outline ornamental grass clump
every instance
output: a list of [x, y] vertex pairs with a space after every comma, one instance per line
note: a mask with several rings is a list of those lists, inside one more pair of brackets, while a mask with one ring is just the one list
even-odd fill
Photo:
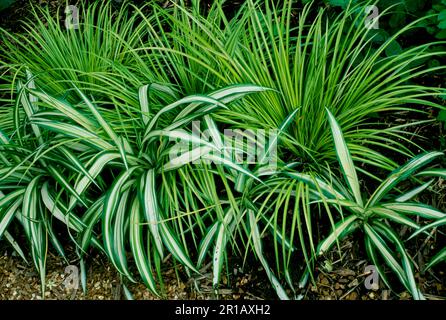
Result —
[[[197, 0], [187, 7], [181, 0], [164, 7], [152, 2], [140, 8], [125, 4], [115, 12], [110, 5], [81, 5], [79, 29], [66, 30], [50, 12], [38, 8], [20, 36], [2, 30], [0, 132], [0, 235], [26, 262], [31, 257], [45, 290], [46, 257], [51, 249], [67, 260], [66, 245], [74, 245], [82, 273], [82, 286], [86, 289], [86, 265], [91, 254], [102, 252], [121, 276], [123, 283], [142, 281], [157, 297], [165, 296], [162, 271], [167, 263], [191, 278], [211, 268], [213, 288], [218, 289], [234, 258], [259, 262], [279, 299], [301, 298], [301, 291], [314, 277], [314, 272], [322, 257], [350, 235], [364, 249], [368, 259], [374, 263], [386, 287], [408, 290], [415, 300], [426, 297], [414, 274], [423, 270], [413, 263], [413, 238], [425, 237], [427, 232], [445, 226], [445, 213], [418, 201], [418, 195], [428, 191], [437, 177], [446, 177], [446, 172], [439, 165], [443, 152], [427, 152], [410, 137], [407, 128], [427, 122], [428, 109], [445, 109], [436, 98], [446, 90], [414, 83], [418, 77], [446, 68], [423, 66], [424, 59], [446, 53], [428, 51], [440, 42], [416, 46], [396, 55], [388, 55], [393, 40], [417, 25], [413, 22], [385, 42], [377, 45], [375, 31], [366, 27], [362, 5], [350, 6], [334, 17], [329, 10], [316, 10], [310, 5], [295, 9], [293, 2], [248, 2], [228, 15], [219, 0], [205, 10]], [[400, 124], [378, 120], [382, 115], [417, 114], [418, 119]], [[444, 261], [446, 250], [441, 250], [428, 265], [428, 269]], [[399, 233], [403, 227], [414, 231], [410, 236]]]

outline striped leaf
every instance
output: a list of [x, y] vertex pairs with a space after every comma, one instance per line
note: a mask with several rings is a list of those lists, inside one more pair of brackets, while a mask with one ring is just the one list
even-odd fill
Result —
[[96, 126], [87, 116], [80, 112], [73, 106], [66, 102], [53, 97], [42, 91], [33, 90], [29, 90], [31, 94], [39, 98], [39, 99], [53, 107], [88, 131], [93, 132], [96, 130]]
[[212, 161], [214, 163], [218, 165], [222, 165], [226, 166], [230, 169], [232, 169], [238, 171], [238, 172], [247, 176], [254, 180], [255, 180], [263, 184], [263, 181], [261, 180], [250, 172], [249, 170], [244, 168], [236, 163], [225, 158], [220, 157], [215, 155], [212, 153], [208, 153], [203, 156], [203, 159]]
[[158, 253], [163, 260], [163, 256], [164, 257], [162, 239], [161, 239], [159, 223], [161, 219], [159, 210], [157, 197], [156, 190], [155, 177], [155, 173], [154, 169], [150, 169], [143, 174], [140, 179], [139, 190], [139, 199], [147, 222], [149, 226], [149, 229], [154, 240]]
[[177, 260], [186, 267], [199, 275], [199, 272], [192, 263], [190, 258], [183, 247], [175, 234], [169, 227], [166, 222], [160, 221], [160, 232], [163, 241], [166, 247], [173, 256]]
[[434, 222], [424, 226], [420, 228], [409, 237], [408, 240], [409, 240], [419, 235], [420, 234], [437, 227], [444, 225], [446, 225], [446, 217], [442, 217], [444, 218], [438, 220]]
[[130, 277], [128, 270], [127, 271], [121, 263], [122, 258], [120, 255], [124, 253], [115, 247], [119, 244], [115, 240], [115, 236], [112, 225], [118, 210], [124, 210], [121, 206], [123, 194], [122, 189], [124, 185], [130, 178], [136, 168], [131, 168], [131, 169], [122, 173], [114, 182], [107, 194], [105, 199], [102, 220], [102, 226], [104, 247], [111, 261], [119, 272]]
[[378, 202], [391, 190], [401, 181], [407, 178], [417, 170], [434, 160], [434, 159], [444, 155], [442, 152], [431, 152], [429, 153], [425, 153], [415, 157], [403, 166], [397, 169], [390, 174], [388, 178], [383, 181], [370, 198], [367, 204], [368, 207], [372, 207]]
[[24, 188], [17, 190], [12, 192], [7, 195], [4, 195], [0, 190], [0, 211], [3, 207], [4, 208], [17, 198], [24, 194], [25, 190]]
[[5, 239], [7, 240], [14, 249], [18, 255], [22, 258], [24, 262], [28, 264], [28, 261], [23, 251], [18, 243], [11, 235], [8, 231], [5, 231], [4, 234]]
[[310, 186], [311, 189], [315, 191], [321, 190], [324, 196], [330, 199], [337, 199], [342, 200], [347, 198], [342, 194], [336, 190], [329, 184], [323, 181], [319, 178], [312, 175], [302, 173], [285, 171], [284, 174], [292, 178], [302, 182]]
[[135, 198], [132, 204], [130, 216], [130, 245], [137, 268], [142, 279], [148, 288], [155, 294], [159, 296], [157, 291], [156, 284], [152, 271], [151, 265], [147, 255], [151, 252], [146, 253], [144, 246], [143, 225], [142, 226], [140, 204], [138, 198]]
[[[237, 84], [220, 89], [213, 92], [207, 95], [211, 98], [222, 102], [223, 106], [231, 102], [241, 98], [248, 94], [267, 91], [272, 89], [251, 84]], [[175, 119], [175, 121], [186, 116], [188, 114], [194, 111], [197, 106], [201, 104], [195, 102], [190, 105], [182, 110]]]
[[85, 176], [90, 180], [90, 182], [94, 184], [99, 188], [99, 186], [82, 163], [69, 149], [62, 146], [58, 149], [64, 154], [66, 160], [67, 160], [78, 170]]
[[259, 164], [263, 164], [266, 163], [266, 159], [272, 155], [274, 150], [277, 148], [279, 138], [293, 122], [297, 113], [300, 109], [301, 108], [297, 108], [290, 114], [289, 114], [278, 129], [278, 132], [269, 143], [269, 145], [266, 151], [258, 162]]
[[178, 107], [185, 104], [196, 103], [202, 104], [204, 103], [216, 105], [221, 107], [225, 107], [225, 105], [217, 100], [203, 95], [192, 95], [181, 99], [163, 108], [152, 118], [145, 131], [144, 139], [145, 141], [147, 136], [155, 127], [157, 122], [162, 115], [173, 110]]
[[80, 248], [82, 257], [86, 253], [89, 246], [92, 241], [93, 229], [101, 217], [103, 213], [104, 207], [104, 201], [105, 197], [102, 196], [93, 204], [89, 207], [85, 214], [82, 218], [82, 222], [87, 226], [83, 230], [80, 235], [81, 243]]
[[177, 169], [189, 163], [192, 163], [202, 158], [214, 149], [209, 147], [200, 146], [190, 151], [185, 152], [178, 156], [170, 159], [163, 167], [163, 171], [167, 172], [168, 171], [172, 170]]
[[18, 209], [21, 205], [23, 201], [23, 197], [19, 197], [7, 210], [0, 210], [0, 239], [1, 239], [7, 228], [12, 221]]
[[361, 195], [359, 182], [354, 164], [340, 127], [336, 120], [330, 111], [326, 109], [328, 116], [335, 147], [336, 154], [346, 181], [356, 201], [361, 208], [363, 205], [362, 197]]
[[287, 294], [280, 283], [275, 276], [269, 266], [263, 254], [262, 242], [260, 236], [255, 216], [253, 211], [249, 209], [248, 213], [249, 223], [251, 231], [251, 236], [254, 249], [257, 256], [261, 262], [263, 267], [265, 270], [270, 281], [278, 296], [282, 300], [290, 300]]
[[176, 93], [168, 86], [156, 83], [152, 83], [147, 85], [141, 86], [139, 89], [139, 99], [141, 111], [142, 118], [144, 125], [147, 125], [150, 119], [150, 108], [149, 103], [150, 97], [150, 93], [152, 90], [164, 93], [176, 99], [177, 99]]
[[37, 189], [42, 176], [37, 176], [29, 183], [23, 196], [22, 212], [23, 216], [22, 223], [27, 231], [27, 237], [31, 244], [31, 251], [34, 264], [40, 275], [41, 290], [43, 295], [45, 292], [45, 282], [47, 245], [46, 234], [42, 220], [41, 213], [39, 209], [39, 201]]
[[216, 238], [213, 253], [213, 285], [215, 289], [219, 284], [223, 267], [224, 259], [226, 255], [226, 245], [228, 241], [228, 237], [230, 236], [230, 229], [229, 225], [233, 218], [233, 212], [231, 208], [226, 214], [223, 221], [218, 222], [218, 226], [216, 232]]
[[319, 256], [328, 251], [333, 245], [348, 234], [352, 232], [357, 228], [356, 221], [358, 219], [356, 215], [350, 215], [350, 216], [334, 225], [334, 228], [329, 236], [322, 241], [319, 245], [317, 251]]
[[434, 180], [431, 180], [403, 194], [395, 199], [396, 202], [406, 202], [417, 196], [418, 194], [422, 192], [430, 186]]
[[203, 238], [199, 246], [199, 248], [198, 253], [199, 251], [198, 257], [197, 268], [200, 268], [205, 258], [207, 253], [209, 253], [211, 246], [219, 228], [219, 223], [217, 220], [206, 232], [206, 234]]
[[102, 116], [98, 109], [97, 108], [85, 95], [82, 91], [80, 91], [75, 85], [75, 89], [79, 95], [85, 103], [96, 120], [102, 128], [113, 141], [114, 141], [117, 147], [120, 143], [119, 139], [118, 137], [114, 131], [108, 123]]
[[417, 224], [410, 219], [399, 213], [392, 210], [387, 209], [385, 208], [375, 207], [370, 209], [371, 212], [382, 218], [391, 220], [400, 224], [402, 224], [408, 226], [417, 230], [419, 228], [418, 224]]
[[432, 258], [430, 262], [426, 265], [425, 270], [427, 270], [433, 267], [439, 263], [442, 262], [446, 262], [446, 247], [445, 247], [437, 254]]
[[365, 236], [365, 246], [368, 257], [370, 258], [372, 263], [376, 268], [381, 278], [381, 279], [388, 288], [392, 288], [384, 270], [381, 264], [378, 259], [378, 257], [376, 253], [376, 249], [373, 245], [369, 237]]
[[411, 215], [416, 215], [424, 218], [431, 219], [441, 219], [446, 217], [446, 214], [430, 206], [424, 204], [418, 203], [411, 203], [408, 202], [404, 203], [385, 203], [380, 206], [395, 211], [400, 212]]
[[416, 174], [417, 177], [440, 177], [444, 179], [446, 179], [446, 169], [442, 169], [438, 168], [439, 169], [430, 169], [424, 170]]
[[51, 131], [57, 132], [72, 138], [79, 139], [83, 142], [101, 151], [105, 150], [109, 150], [113, 149], [113, 146], [98, 136], [78, 126], [73, 125], [69, 124], [41, 118], [33, 117], [31, 120], [34, 124]]
[[366, 235], [369, 239], [373, 245], [382, 256], [384, 260], [389, 266], [397, 275], [401, 282], [408, 288], [408, 282], [403, 267], [399, 264], [395, 258], [395, 253], [390, 250], [385, 242], [377, 232], [369, 225], [365, 222], [364, 228]]
[[144, 142], [148, 141], [150, 143], [154, 139], [161, 137], [167, 137], [172, 141], [176, 141], [178, 140], [185, 143], [190, 144], [193, 146], [206, 146], [214, 150], [218, 150], [215, 145], [204, 140], [196, 136], [185, 131], [185, 130], [180, 129], [178, 130], [170, 130], [172, 131], [164, 130], [156, 130], [149, 133], [145, 138]]
[[424, 298], [417, 286], [415, 278], [411, 261], [408, 256], [405, 249], [404, 245], [393, 230], [383, 223], [375, 221], [374, 220], [373, 224], [376, 230], [380, 232], [381, 234], [385, 236], [396, 245], [397, 250], [402, 258], [402, 265], [405, 273], [405, 277], [407, 280], [407, 287], [410, 292], [415, 300], [424, 300]]
[[[113, 243], [113, 254], [119, 267], [118, 270], [122, 270], [124, 275], [131, 281], [135, 282], [132, 277], [127, 264], [126, 250], [125, 246], [126, 242], [125, 236], [126, 232], [126, 218], [128, 210], [127, 211], [129, 194], [130, 190], [125, 191], [125, 185], [121, 191], [119, 203], [117, 207], [114, 219], [110, 227], [112, 235]], [[132, 185], [135, 181], [129, 181]]]
[[[78, 195], [82, 196], [92, 182], [92, 179], [96, 179], [97, 176], [101, 173], [105, 166], [114, 160], [119, 158], [121, 156], [117, 153], [109, 152], [105, 151], [107, 152], [102, 152], [93, 158], [87, 163], [87, 167], [90, 166], [88, 170], [88, 175], [85, 175], [81, 172], [78, 177], [75, 184], [75, 190]], [[70, 199], [69, 207], [70, 209], [74, 207], [77, 201], [76, 197], [72, 196]]]
[[83, 206], [88, 207], [88, 205], [80, 196], [76, 191], [57, 169], [53, 166], [48, 164], [47, 168], [48, 170], [51, 174], [54, 179], [60, 183], [63, 188], [67, 191], [79, 202], [83, 205]]
[[43, 183], [41, 190], [41, 197], [43, 202], [45, 206], [52, 215], [57, 219], [61, 221], [65, 224], [70, 228], [78, 232], [80, 232], [84, 227], [82, 222], [75, 214], [70, 214], [68, 209], [65, 208], [62, 203], [56, 203], [53, 196], [50, 194], [49, 189], [48, 183], [47, 181]]

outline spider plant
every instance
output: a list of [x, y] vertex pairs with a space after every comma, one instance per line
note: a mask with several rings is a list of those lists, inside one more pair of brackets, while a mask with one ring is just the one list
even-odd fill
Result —
[[[415, 231], [409, 238], [409, 239], [413, 238], [422, 233], [428, 231], [426, 230], [437, 228], [446, 225], [446, 217], [444, 217], [434, 222], [424, 226]], [[425, 270], [429, 269], [442, 262], [446, 262], [446, 247], [445, 247], [432, 257], [431, 261], [426, 265]], [[446, 175], [444, 170], [440, 171], [436, 170], [432, 173], [445, 177]], [[427, 170], [427, 174], [431, 171]]]
[[[409, 201], [414, 197], [429, 186], [433, 180], [424, 183], [420, 186], [406, 192], [398, 192], [397, 185], [415, 174], [419, 177], [445, 175], [445, 170], [436, 170], [418, 171], [434, 160], [445, 155], [441, 152], [422, 153], [394, 171], [380, 183], [370, 197], [366, 199], [361, 191], [361, 186], [354, 163], [340, 127], [331, 112], [327, 111], [336, 153], [344, 180], [344, 184], [337, 178], [333, 171], [329, 171], [325, 177], [316, 175], [292, 172], [285, 173], [290, 177], [306, 184], [310, 187], [311, 196], [314, 203], [323, 203], [327, 210], [332, 207], [341, 214], [341, 218], [333, 228], [332, 232], [318, 246], [316, 254], [321, 256], [342, 239], [355, 231], [362, 230], [364, 234], [365, 245], [367, 252], [386, 284], [390, 284], [379, 260], [380, 256], [398, 277], [401, 282], [412, 295], [414, 299], [423, 299], [423, 295], [416, 284], [412, 261], [405, 244], [396, 231], [395, 225], [402, 225], [416, 230], [413, 236], [425, 231], [426, 229], [444, 222], [446, 214], [422, 203]], [[433, 224], [423, 228], [417, 223], [418, 219], [436, 220]]]
[[[65, 172], [72, 172], [84, 168], [77, 162], [73, 163], [64, 159], [66, 153], [71, 154], [64, 146], [47, 139], [46, 135], [38, 126], [31, 124], [29, 120], [39, 109], [37, 97], [26, 91], [35, 89], [34, 81], [30, 78], [24, 86], [19, 80], [17, 85], [19, 90], [14, 114], [16, 129], [13, 136], [10, 136], [0, 130], [0, 170], [2, 174], [0, 181], [0, 238], [5, 237], [21, 257], [26, 261], [26, 256], [18, 243], [7, 230], [15, 219], [21, 224], [30, 246], [32, 259], [40, 275], [42, 290], [43, 295], [45, 290], [45, 272], [49, 240], [59, 254], [66, 260], [64, 249], [53, 227], [53, 217], [65, 222], [65, 217], [58, 211], [53, 215], [46, 208], [64, 193], [77, 195], [71, 185], [72, 174], [67, 176]], [[74, 214], [67, 225], [74, 230], [78, 232], [83, 229], [85, 223]], [[54, 198], [48, 195], [48, 189], [54, 190]], [[89, 205], [82, 199], [78, 198], [83, 205]], [[96, 245], [100, 247], [100, 244], [96, 241]], [[77, 158], [72, 155], [73, 159]]]
[[[168, 87], [155, 84], [142, 86], [139, 91], [140, 106], [138, 119], [133, 119], [133, 113], [113, 122], [107, 108], [94, 103], [76, 86], [74, 91], [80, 102], [76, 105], [37, 89], [31, 77], [26, 86], [19, 85], [19, 100], [16, 106], [16, 114], [20, 116], [19, 109], [24, 108], [25, 117], [16, 119], [16, 131], [12, 138], [2, 135], [4, 153], [1, 170], [5, 173], [0, 181], [0, 189], [5, 191], [0, 201], [2, 234], [13, 219], [15, 212], [22, 204], [25, 217], [21, 219], [32, 245], [32, 254], [44, 285], [45, 261], [47, 250], [46, 240], [48, 235], [62, 256], [63, 248], [55, 237], [53, 229], [48, 226], [51, 215], [64, 223], [77, 247], [82, 263], [91, 244], [104, 251], [117, 270], [131, 281], [136, 281], [128, 263], [127, 253], [130, 252], [140, 276], [149, 289], [159, 295], [153, 270], [160, 272], [160, 262], [167, 256], [166, 251], [190, 272], [198, 272], [190, 256], [189, 238], [197, 238], [196, 229], [215, 219], [214, 212], [222, 213], [212, 207], [213, 202], [219, 208], [220, 201], [214, 186], [213, 195], [205, 184], [206, 179], [215, 185], [215, 177], [225, 176], [225, 167], [256, 179], [248, 170], [227, 159], [221, 159], [216, 163], [217, 173], [206, 164], [194, 166], [190, 175], [199, 174], [204, 179], [196, 189], [204, 191], [200, 199], [206, 207], [200, 207], [196, 200], [185, 203], [177, 202], [194, 198], [193, 192], [185, 192], [189, 178], [179, 169], [198, 158], [171, 157], [171, 151], [179, 141], [192, 142], [199, 148], [198, 156], [204, 160], [216, 160], [209, 150], [219, 150], [218, 146], [195, 135], [186, 127], [194, 120], [204, 118], [209, 129], [216, 133], [216, 126], [209, 114], [250, 93], [261, 92], [267, 89], [254, 85], [237, 85], [218, 90], [206, 95], [197, 95], [180, 98]], [[167, 94], [166, 100], [173, 100], [158, 111], [151, 108], [149, 94]], [[180, 210], [184, 210], [190, 224], [187, 230], [183, 229]], [[195, 149], [187, 153], [197, 154]], [[26, 142], [27, 149], [20, 147]], [[7, 233], [7, 239], [14, 241]], [[202, 210], [206, 213], [199, 217]]]

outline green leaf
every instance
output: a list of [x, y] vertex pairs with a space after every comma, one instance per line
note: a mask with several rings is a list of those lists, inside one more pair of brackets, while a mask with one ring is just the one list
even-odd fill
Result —
[[198, 257], [197, 268], [200, 268], [205, 258], [207, 253], [209, 253], [210, 249], [211, 246], [219, 228], [219, 222], [217, 221], [208, 229], [205, 236], [200, 243], [198, 253], [199, 251]]
[[261, 262], [265, 270], [270, 281], [278, 296], [282, 300], [290, 300], [287, 294], [280, 283], [275, 276], [269, 266], [263, 254], [262, 242], [260, 236], [255, 216], [253, 210], [248, 210], [248, 215], [252, 241], [255, 253]]
[[424, 153], [417, 156], [410, 160], [408, 163], [392, 172], [380, 185], [375, 191], [371, 197], [366, 205], [368, 207], [372, 207], [378, 202], [391, 190], [401, 181], [407, 178], [411, 175], [417, 170], [434, 160], [434, 159], [444, 155], [442, 152], [431, 152], [427, 153]]
[[393, 40], [390, 41], [385, 50], [386, 55], [389, 57], [399, 55], [403, 50], [401, 46], [397, 41], [393, 39]]
[[443, 9], [440, 13], [439, 11], [438, 17], [438, 21], [445, 21], [446, 19], [446, 9]]
[[439, 29], [446, 29], [446, 20], [442, 20], [444, 21], [439, 22], [437, 26]]
[[375, 207], [370, 209], [370, 211], [374, 213], [380, 217], [383, 218], [391, 220], [400, 224], [406, 225], [417, 230], [419, 227], [417, 224], [410, 219], [399, 213], [395, 211], [387, 209], [385, 208]]
[[435, 255], [427, 265], [425, 268], [425, 270], [427, 270], [433, 267], [439, 263], [441, 262], [445, 262], [446, 260], [446, 248], [445, 246], [439, 253]]
[[446, 214], [430, 206], [424, 204], [416, 203], [409, 203], [387, 203], [380, 205], [383, 207], [391, 210], [400, 212], [412, 215], [417, 215], [424, 218], [431, 219], [441, 219], [446, 217]]
[[122, 172], [118, 178], [116, 179], [108, 192], [104, 202], [102, 221], [103, 222], [102, 227], [104, 248], [113, 264], [119, 272], [127, 276], [131, 279], [129, 272], [126, 268], [126, 265], [122, 263], [124, 256], [124, 252], [120, 248], [121, 243], [119, 243], [122, 238], [122, 234], [117, 240], [113, 226], [113, 222], [117, 214], [124, 214], [119, 212], [126, 209], [122, 207], [123, 203], [125, 205], [128, 193], [123, 192], [123, 186], [130, 178], [136, 168], [132, 168], [127, 171]]
[[438, 117], [436, 118], [440, 121], [446, 122], [446, 110], [441, 110], [439, 113]]
[[416, 284], [416, 280], [415, 279], [411, 260], [409, 258], [406, 252], [404, 245], [398, 237], [398, 235], [389, 227], [383, 223], [375, 221], [373, 223], [376, 229], [382, 234], [392, 241], [396, 246], [397, 250], [402, 258], [402, 263], [405, 274], [406, 282], [406, 288], [410, 291], [412, 295], [415, 300], [425, 300], [424, 296], [421, 293]]
[[330, 111], [326, 109], [329, 119], [332, 135], [334, 141], [336, 154], [346, 181], [350, 188], [350, 190], [359, 206], [362, 207], [363, 203], [360, 191], [359, 181], [357, 175], [356, 170], [346, 143], [344, 139], [343, 134], [339, 125], [334, 117]]
[[160, 225], [161, 218], [159, 210], [157, 196], [156, 191], [155, 176], [155, 172], [152, 168], [143, 174], [140, 179], [139, 190], [139, 199], [147, 222], [149, 226], [149, 229], [154, 240], [158, 253], [162, 260], [164, 256], [162, 240], [160, 234]]
[[16, 0], [1, 0], [0, 3], [0, 11], [4, 10], [8, 8], [12, 5], [13, 5]]
[[403, 267], [399, 264], [395, 258], [396, 255], [389, 249], [386, 243], [382, 238], [368, 223], [364, 224], [364, 229], [368, 238], [377, 250], [382, 256], [387, 264], [397, 275], [402, 283], [407, 287], [407, 279]]
[[329, 236], [322, 241], [319, 245], [317, 251], [318, 255], [322, 255], [326, 252], [337, 242], [344, 237], [349, 233], [353, 232], [357, 227], [356, 223], [357, 217], [356, 215], [351, 215], [343, 220], [337, 223], [332, 231]]
[[186, 267], [199, 275], [199, 272], [192, 263], [188, 255], [175, 234], [169, 227], [166, 222], [160, 220], [160, 233], [166, 247], [173, 256], [181, 263]]
[[213, 254], [213, 285], [215, 289], [220, 282], [221, 274], [223, 266], [223, 261], [226, 254], [226, 245], [231, 232], [229, 230], [231, 229], [229, 225], [233, 219], [233, 211], [229, 209], [223, 220], [224, 221], [219, 222], [218, 225], [214, 249]]
[[342, 9], [346, 9], [348, 5], [350, 0], [328, 0], [328, 2], [331, 6], [338, 7], [342, 7]]
[[148, 255], [151, 252], [146, 253], [144, 246], [143, 226], [141, 220], [140, 204], [138, 198], [135, 198], [132, 204], [130, 218], [130, 245], [136, 265], [138, 269], [140, 275], [147, 287], [155, 294], [159, 296], [157, 290], [155, 280], [152, 271], [152, 269]]
[[434, 180], [430, 180], [422, 185], [415, 188], [401, 195], [395, 199], [395, 201], [400, 202], [405, 202], [410, 200], [426, 189], [431, 185]]
[[435, 36], [436, 38], [441, 40], [446, 39], [446, 29], [442, 30], [435, 34]]
[[446, 217], [443, 218], [438, 220], [434, 222], [424, 226], [412, 234], [408, 239], [409, 240], [415, 237], [421, 233], [423, 233], [431, 229], [444, 225], [446, 225]]

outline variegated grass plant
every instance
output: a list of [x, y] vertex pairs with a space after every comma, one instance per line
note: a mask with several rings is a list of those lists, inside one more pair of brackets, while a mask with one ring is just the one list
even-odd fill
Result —
[[[227, 205], [215, 200], [215, 190], [202, 185], [182, 192], [174, 188], [186, 190], [190, 187], [187, 179], [193, 178], [194, 174], [203, 176], [215, 185], [215, 168], [197, 165], [187, 168], [192, 171], [186, 176], [181, 167], [189, 165], [187, 161], [178, 162], [168, 157], [175, 144], [171, 140], [192, 141], [201, 147], [217, 149], [216, 145], [193, 135], [187, 125], [196, 119], [204, 118], [208, 128], [215, 131], [216, 126], [209, 114], [217, 108], [227, 108], [227, 104], [248, 94], [267, 90], [255, 85], [233, 86], [204, 95], [188, 96], [180, 99], [169, 87], [149, 85], [140, 88], [141, 101], [138, 119], [129, 127], [130, 116], [120, 123], [111, 122], [103, 108], [94, 103], [76, 87], [72, 94], [78, 96], [79, 103], [74, 105], [59, 97], [54, 97], [36, 87], [31, 77], [25, 84], [18, 83], [19, 90], [14, 132], [12, 136], [1, 134], [1, 163], [0, 236], [4, 236], [24, 259], [23, 251], [8, 230], [8, 226], [15, 221], [23, 227], [30, 245], [33, 260], [41, 276], [43, 290], [45, 286], [45, 264], [49, 243], [65, 258], [64, 250], [54, 230], [53, 225], [64, 226], [76, 245], [81, 262], [91, 245], [104, 252], [119, 272], [130, 280], [135, 282], [133, 273], [128, 266], [127, 253], [131, 252], [139, 274], [150, 289], [157, 294], [159, 290], [155, 283], [155, 270], [160, 271], [160, 264], [168, 252], [189, 272], [198, 272], [190, 256], [193, 240], [201, 237], [197, 231], [224, 216], [220, 210]], [[172, 101], [156, 113], [150, 110], [148, 99], [149, 90], [155, 95], [158, 90], [169, 94]], [[249, 172], [234, 162], [223, 159], [217, 164], [218, 176], [225, 176], [225, 167], [253, 177]], [[21, 118], [19, 108], [25, 114]], [[196, 196], [192, 192], [204, 192]], [[204, 152], [203, 160], [209, 155]], [[203, 179], [197, 183], [207, 182]]]
[[[319, 257], [349, 234], [362, 229], [367, 252], [388, 286], [394, 283], [387, 273], [389, 267], [414, 298], [424, 298], [413, 276], [415, 269], [405, 241], [398, 234], [400, 224], [414, 229], [413, 238], [444, 224], [444, 213], [410, 199], [429, 188], [431, 181], [423, 182], [424, 176], [445, 176], [441, 169], [420, 169], [443, 153], [437, 152], [414, 156], [414, 142], [406, 137], [405, 128], [425, 121], [385, 127], [377, 121], [377, 115], [410, 111], [425, 115], [423, 107], [445, 108], [433, 100], [445, 90], [411, 83], [417, 77], [444, 67], [427, 68], [421, 64], [433, 43], [406, 50], [398, 56], [382, 57], [390, 41], [376, 47], [372, 45], [373, 30], [366, 29], [360, 6], [350, 7], [334, 19], [322, 10], [314, 16], [309, 5], [296, 12], [291, 0], [277, 4], [248, 1], [232, 18], [226, 15], [219, 0], [204, 12], [196, 0], [188, 8], [181, 0], [163, 8], [152, 2], [143, 8], [122, 7], [115, 18], [122, 23], [116, 24], [108, 6], [83, 7], [80, 30], [64, 30], [51, 14], [37, 9], [34, 17], [48, 22], [29, 25], [23, 36], [7, 34], [2, 51], [5, 103], [0, 109], [0, 238], [7, 240], [25, 260], [28, 256], [12, 227], [21, 226], [29, 243], [31, 255], [45, 288], [45, 264], [50, 245], [65, 258], [64, 245], [55, 232], [62, 229], [75, 245], [79, 257], [85, 290], [85, 262], [92, 249], [103, 252], [126, 281], [142, 281], [157, 295], [163, 296], [162, 266], [167, 255], [189, 275], [203, 271], [207, 262], [211, 262], [214, 288], [218, 287], [232, 256], [257, 256], [280, 299], [299, 298], [299, 290], [312, 276]], [[277, 148], [277, 166], [271, 167], [261, 159], [256, 165], [226, 160], [217, 164], [209, 150], [224, 150], [222, 131], [226, 129], [275, 129], [280, 134], [267, 145], [267, 155]], [[171, 158], [175, 140], [193, 142], [200, 147]], [[193, 121], [200, 121], [212, 138], [204, 140], [193, 134]], [[413, 159], [401, 167], [389, 152]], [[444, 249], [429, 263], [430, 267], [445, 259]], [[330, 224], [333, 232], [315, 236]], [[423, 227], [418, 220], [432, 221]], [[342, 171], [345, 181], [335, 178]], [[415, 25], [407, 25], [397, 36]], [[404, 179], [411, 187], [399, 185]]]

